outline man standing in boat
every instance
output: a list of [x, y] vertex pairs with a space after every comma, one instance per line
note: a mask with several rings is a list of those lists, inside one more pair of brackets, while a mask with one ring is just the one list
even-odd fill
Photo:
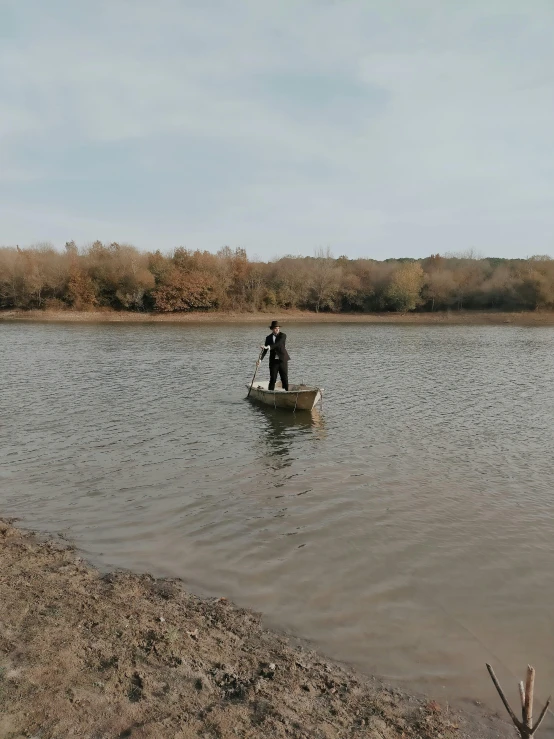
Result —
[[274, 390], [278, 374], [280, 376], [283, 389], [288, 391], [288, 362], [290, 357], [286, 349], [286, 334], [280, 332], [279, 321], [273, 320], [270, 326], [271, 333], [265, 338], [265, 344], [260, 347], [263, 351], [260, 358], [257, 363], [258, 367], [269, 349], [270, 354], [269, 358], [270, 380], [268, 390]]

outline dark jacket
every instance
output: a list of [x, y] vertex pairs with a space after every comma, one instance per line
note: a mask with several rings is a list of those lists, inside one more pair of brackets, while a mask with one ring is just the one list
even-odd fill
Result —
[[[265, 338], [265, 346], [270, 346], [270, 356], [269, 361], [271, 362], [275, 361], [288, 362], [290, 358], [285, 345], [286, 341], [286, 334], [280, 333], [277, 335], [274, 343], [274, 335], [273, 333]], [[265, 357], [267, 350], [264, 350], [262, 354], [261, 359]]]

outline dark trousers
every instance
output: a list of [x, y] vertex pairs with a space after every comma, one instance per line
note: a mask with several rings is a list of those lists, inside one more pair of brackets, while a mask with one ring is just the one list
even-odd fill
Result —
[[281, 379], [283, 389], [288, 391], [288, 362], [279, 360], [270, 361], [269, 365], [270, 373], [270, 380], [268, 388], [270, 390], [274, 390], [278, 373]]

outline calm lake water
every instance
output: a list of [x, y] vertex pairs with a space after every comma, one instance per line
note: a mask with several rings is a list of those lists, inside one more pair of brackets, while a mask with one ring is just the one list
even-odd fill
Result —
[[[447, 700], [479, 699], [499, 709], [483, 665], [490, 660], [512, 694], [529, 661], [538, 669], [537, 690], [539, 700], [554, 687], [554, 328], [339, 325], [287, 325], [291, 379], [325, 386], [323, 409], [295, 414], [261, 407], [244, 398], [265, 328], [250, 325], [71, 325], [1, 324], [2, 389], [0, 395], [0, 515], [19, 516], [23, 525], [66, 534], [100, 567], [118, 566], [183, 578], [188, 588], [201, 594], [224, 595], [264, 613], [266, 624], [306, 638], [329, 655]], [[265, 360], [260, 371], [264, 380], [269, 370]]]

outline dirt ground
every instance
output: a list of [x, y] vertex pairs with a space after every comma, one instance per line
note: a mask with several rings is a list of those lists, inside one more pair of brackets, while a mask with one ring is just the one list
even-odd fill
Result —
[[208, 312], [175, 313], [169, 314], [121, 312], [109, 310], [82, 312], [67, 310], [27, 310], [0, 311], [0, 321], [34, 321], [57, 322], [104, 323], [118, 322], [129, 323], [259, 323], [265, 326], [272, 319], [276, 317], [283, 323], [352, 323], [387, 324], [452, 325], [500, 325], [511, 324], [521, 326], [554, 326], [554, 311], [504, 312], [472, 311], [454, 311], [427, 313], [373, 313], [359, 314], [337, 313], [317, 313], [305, 311], [288, 311], [278, 310], [272, 313]]
[[373, 739], [487, 739], [512, 735], [505, 723], [489, 717], [465, 717], [430, 699], [417, 698], [352, 672], [302, 648], [293, 646], [283, 637], [263, 630], [258, 615], [236, 608], [224, 599], [203, 600], [185, 592], [180, 582], [121, 572], [102, 575], [81, 560], [75, 548], [22, 531], [0, 518], [0, 739], [63, 739], [73, 737], [81, 739], [165, 739], [247, 737], [313, 737], [319, 739], [362, 737]]

